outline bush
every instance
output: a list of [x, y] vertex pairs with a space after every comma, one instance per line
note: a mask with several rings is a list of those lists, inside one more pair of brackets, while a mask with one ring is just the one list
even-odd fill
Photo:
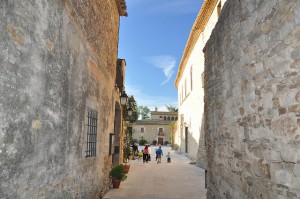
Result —
[[157, 144], [157, 140], [153, 140], [152, 143], [152, 145], [156, 145]]
[[136, 143], [138, 143], [137, 139], [132, 139], [131, 144], [132, 145]]
[[123, 181], [128, 177], [125, 174], [124, 170], [124, 166], [121, 164], [113, 167], [112, 168], [110, 172], [110, 176], [113, 178], [119, 179]]
[[165, 146], [166, 145], [170, 143], [167, 141], [164, 142]]
[[142, 146], [143, 146], [148, 143], [147, 140], [146, 140], [142, 138], [139, 142], [139, 145]]

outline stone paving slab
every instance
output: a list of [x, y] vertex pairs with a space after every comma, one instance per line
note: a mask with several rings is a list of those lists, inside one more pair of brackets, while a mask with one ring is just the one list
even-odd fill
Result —
[[[190, 160], [183, 155], [176, 154], [170, 147], [164, 146], [162, 147], [164, 154], [162, 158], [162, 163], [158, 164], [156, 163], [155, 158], [154, 148], [152, 145], [152, 161], [145, 163], [141, 160], [130, 160], [130, 164], [131, 166], [126, 180], [122, 182], [119, 189], [110, 189], [103, 199], [206, 199], [205, 178], [205, 171], [197, 166], [190, 164]], [[170, 152], [172, 160], [171, 163], [167, 163], [167, 157], [166, 159], [167, 152]]]

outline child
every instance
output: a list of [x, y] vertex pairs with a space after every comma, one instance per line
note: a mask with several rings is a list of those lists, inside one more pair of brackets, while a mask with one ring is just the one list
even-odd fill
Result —
[[143, 150], [139, 152], [138, 153], [138, 160], [142, 160], [141, 159], [143, 156]]
[[163, 152], [160, 145], [159, 147], [156, 151], [157, 157], [157, 164], [160, 163], [161, 163], [161, 157], [163, 154]]
[[170, 163], [171, 163], [171, 160], [170, 153], [169, 151], [166, 157], [167, 157], [167, 162]]

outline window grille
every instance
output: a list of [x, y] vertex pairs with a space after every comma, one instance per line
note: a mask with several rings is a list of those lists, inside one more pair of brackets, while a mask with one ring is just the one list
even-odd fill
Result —
[[97, 131], [97, 115], [98, 115], [97, 111], [90, 109], [88, 109], [87, 118], [88, 118], [87, 129], [86, 149], [86, 157], [95, 157], [96, 155], [96, 149]]
[[163, 132], [163, 128], [159, 128], [158, 130], [159, 132], [157, 133], [159, 133]]

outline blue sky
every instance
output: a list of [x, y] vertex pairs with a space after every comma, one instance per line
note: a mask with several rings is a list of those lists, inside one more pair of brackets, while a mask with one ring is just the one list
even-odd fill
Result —
[[177, 106], [177, 92], [174, 83], [185, 45], [187, 41], [190, 31], [203, 2], [202, 0], [126, 0], [127, 5], [128, 17], [121, 17], [120, 28], [119, 53], [118, 57], [126, 60], [126, 73], [125, 88], [128, 95], [133, 95], [139, 105], [147, 106], [153, 111], [155, 106], [160, 110], [166, 110], [165, 105]]

